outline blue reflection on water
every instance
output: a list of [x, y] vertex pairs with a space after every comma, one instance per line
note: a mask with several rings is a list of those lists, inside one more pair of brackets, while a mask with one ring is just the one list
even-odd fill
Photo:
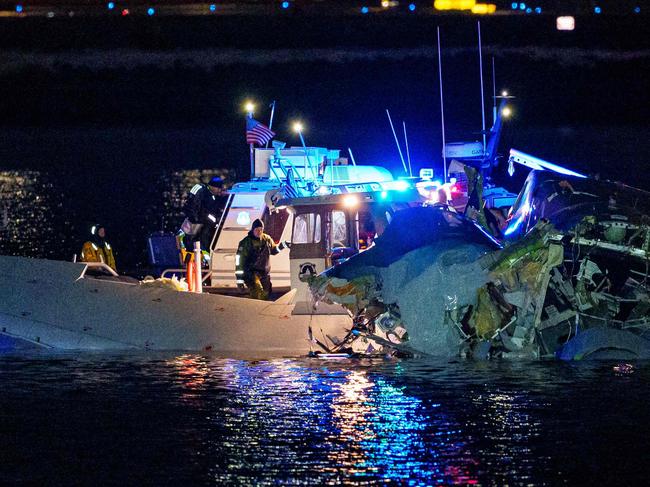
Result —
[[104, 355], [0, 355], [0, 441], [6, 446], [0, 468], [2, 481], [67, 485], [72, 477], [82, 484], [95, 482], [99, 474], [108, 472], [115, 483], [209, 485], [348, 484], [355, 485], [472, 485], [645, 484], [645, 457], [650, 429], [650, 419], [646, 405], [650, 384], [650, 367], [644, 364], [474, 363], [439, 360], [326, 362], [306, 359], [240, 360], [193, 354]]

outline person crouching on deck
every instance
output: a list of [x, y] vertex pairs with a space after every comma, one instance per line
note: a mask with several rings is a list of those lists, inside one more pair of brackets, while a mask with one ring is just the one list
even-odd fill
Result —
[[243, 289], [244, 284], [248, 289], [250, 297], [254, 299], [267, 300], [272, 290], [270, 275], [270, 256], [275, 255], [290, 245], [284, 241], [276, 245], [271, 237], [264, 233], [264, 224], [260, 219], [256, 219], [246, 237], [239, 242], [236, 258], [236, 277], [238, 288]]
[[84, 243], [82, 249], [80, 256], [80, 262], [101, 262], [106, 264], [114, 270], [116, 271], [116, 264], [112, 248], [109, 243], [105, 240], [106, 234], [105, 228], [102, 225], [96, 224], [91, 227], [89, 240]]

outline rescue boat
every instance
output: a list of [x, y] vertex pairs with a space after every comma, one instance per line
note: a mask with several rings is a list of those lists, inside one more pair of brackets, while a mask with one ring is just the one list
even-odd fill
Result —
[[[144, 282], [118, 276], [105, 265], [5, 256], [0, 256], [0, 345], [5, 348], [32, 347], [61, 350], [208, 350], [233, 354], [260, 355], [303, 355], [315, 349], [326, 349], [348, 333], [352, 326], [350, 314], [342, 307], [313, 302], [307, 281], [336, 262], [362, 250], [387, 225], [396, 210], [421, 203], [423, 198], [410, 180], [397, 180], [384, 167], [349, 164], [337, 151], [316, 147], [285, 147], [275, 142], [272, 149], [255, 149], [253, 178], [230, 189], [227, 204], [212, 239], [210, 267], [203, 273], [204, 293], [180, 292], [161, 280]], [[237, 246], [257, 217], [264, 221], [266, 230], [276, 241], [291, 241], [291, 249], [271, 258], [274, 301], [260, 301], [247, 298], [236, 288], [235, 263]], [[167, 277], [180, 277], [184, 270], [171, 268], [162, 273]], [[161, 250], [152, 245], [150, 250], [154, 256]]]

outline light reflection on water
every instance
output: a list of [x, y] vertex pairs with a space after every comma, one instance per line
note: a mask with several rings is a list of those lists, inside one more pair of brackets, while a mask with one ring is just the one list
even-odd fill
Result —
[[118, 269], [125, 271], [146, 264], [147, 237], [154, 232], [162, 231], [176, 233], [183, 219], [182, 206], [187, 190], [200, 181], [207, 182], [216, 174], [228, 180], [229, 171], [225, 169], [193, 169], [171, 170], [148, 171], [146, 178], [129, 171], [115, 172], [109, 178], [89, 180], [90, 174], [71, 175], [55, 171], [17, 170], [0, 171], [0, 255], [13, 255], [64, 260], [71, 260], [74, 254], [79, 252], [91, 225], [97, 221], [107, 226], [108, 238], [117, 255]]
[[[94, 472], [109, 470], [115, 482], [131, 479], [135, 468], [143, 480], [152, 483], [174, 480], [195, 485], [269, 484], [368, 484], [542, 485], [573, 484], [620, 479], [636, 482], [645, 474], [639, 470], [650, 432], [646, 402], [649, 387], [650, 367], [625, 364], [481, 363], [413, 360], [400, 362], [345, 361], [335, 362], [301, 359], [246, 361], [191, 354], [132, 356], [0, 356], [0, 410], [0, 441], [9, 446], [0, 470], [0, 480], [59, 481], [67, 477], [90, 481]], [[64, 442], [67, 448], [65, 456], [50, 446]], [[36, 471], [29, 466], [36, 461], [42, 466]], [[622, 365], [628, 373], [619, 374]], [[626, 448], [611, 449], [625, 443]]]
[[0, 253], [11, 255], [24, 255], [44, 257], [52, 257], [57, 251], [57, 241], [69, 226], [69, 221], [63, 220], [60, 226], [54, 217], [55, 213], [61, 213], [63, 195], [56, 189], [54, 184], [43, 172], [29, 170], [0, 171]]

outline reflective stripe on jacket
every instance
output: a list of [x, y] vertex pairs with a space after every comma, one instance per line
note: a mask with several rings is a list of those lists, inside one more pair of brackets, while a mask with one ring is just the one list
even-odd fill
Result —
[[255, 273], [268, 274], [270, 271], [270, 256], [278, 254], [280, 250], [269, 235], [263, 233], [259, 239], [255, 238], [250, 231], [247, 236], [240, 241], [238, 248], [236, 259], [236, 275], [238, 280], [249, 278]]
[[106, 264], [110, 267], [116, 270], [116, 263], [111, 246], [106, 242], [102, 248], [89, 241], [88, 241], [83, 244], [80, 260], [82, 262], [102, 262]]

